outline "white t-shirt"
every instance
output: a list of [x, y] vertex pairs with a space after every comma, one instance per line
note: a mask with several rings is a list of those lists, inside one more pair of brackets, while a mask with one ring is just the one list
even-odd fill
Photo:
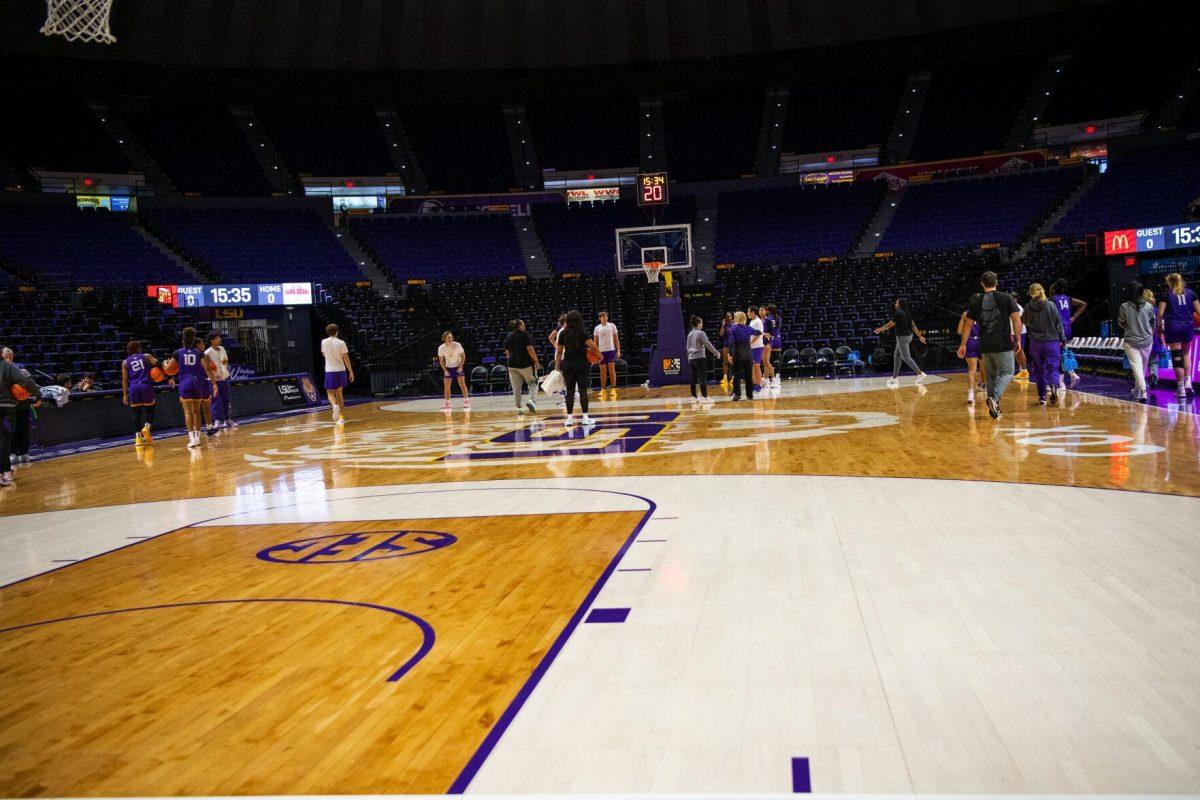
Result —
[[459, 342], [454, 341], [447, 344], [445, 343], [439, 346], [437, 352], [439, 357], [444, 359], [446, 367], [460, 367], [465, 359], [465, 350]]
[[617, 328], [614, 323], [610, 322], [595, 326], [593, 337], [601, 352], [616, 351]]
[[[1023, 306], [1022, 306], [1014, 300], [1014, 303], [1017, 307], [1019, 316], [1023, 317]], [[1010, 321], [1010, 330], [1015, 336], [1015, 324]]]
[[336, 337], [328, 337], [321, 342], [321, 352], [325, 360], [325, 372], [346, 372], [346, 367], [342, 357], [348, 354], [348, 348], [345, 342]]
[[[764, 330], [764, 326], [763, 321], [759, 318], [755, 318], [749, 322], [749, 326], [754, 329], [757, 333], [762, 334]], [[760, 349], [764, 347], [765, 343], [761, 337], [757, 340], [757, 344], [752, 341], [752, 349]]]
[[228, 357], [224, 346], [211, 346], [204, 352], [208, 357], [216, 366], [215, 378], [219, 381], [223, 381], [229, 379], [230, 373], [228, 366]]

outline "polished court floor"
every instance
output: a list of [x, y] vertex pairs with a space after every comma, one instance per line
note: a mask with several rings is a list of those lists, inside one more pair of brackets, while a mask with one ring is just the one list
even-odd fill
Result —
[[593, 401], [594, 428], [564, 430], [555, 404], [543, 398], [536, 418], [517, 419], [509, 397], [477, 397], [472, 413], [438, 411], [439, 399], [353, 407], [343, 430], [321, 413], [239, 427], [189, 452], [181, 439], [49, 460], [18, 472], [18, 486], [0, 493], [0, 796], [562, 793], [1198, 794], [1200, 777], [1200, 416], [1074, 392], [1055, 408], [1038, 409], [1030, 387], [1014, 384], [999, 421], [965, 405], [964, 375], [888, 390], [881, 379], [792, 382], [776, 397], [693, 409], [679, 390], [622, 390], [619, 400]]

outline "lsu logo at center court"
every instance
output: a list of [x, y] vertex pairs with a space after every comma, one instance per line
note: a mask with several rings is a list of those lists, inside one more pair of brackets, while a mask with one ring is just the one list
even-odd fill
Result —
[[398, 531], [356, 532], [313, 537], [271, 546], [258, 552], [257, 556], [260, 560], [279, 563], [306, 564], [359, 563], [417, 555], [450, 546], [457, 541], [456, 537], [448, 533], [433, 531], [404, 530]]

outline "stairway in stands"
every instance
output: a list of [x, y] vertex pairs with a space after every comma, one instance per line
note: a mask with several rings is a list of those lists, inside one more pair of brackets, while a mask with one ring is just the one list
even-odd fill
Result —
[[1063, 217], [1072, 209], [1099, 179], [1099, 173], [1092, 173], [1082, 180], [1052, 213], [1034, 230], [1032, 234], [1013, 251], [1012, 258], [1019, 259], [1029, 255], [1054, 228]]

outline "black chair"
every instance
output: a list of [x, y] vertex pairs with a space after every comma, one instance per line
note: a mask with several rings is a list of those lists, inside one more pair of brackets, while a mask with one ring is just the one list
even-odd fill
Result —
[[488, 392], [488, 371], [486, 367], [480, 365], [472, 369], [471, 373], [470, 384], [473, 392]]
[[494, 391], [498, 389], [509, 388], [510, 386], [508, 379], [508, 371], [506, 366], [502, 364], [496, 364], [490, 369], [489, 379], [490, 389]]
[[617, 385], [622, 387], [628, 385], [629, 373], [629, 366], [627, 360], [618, 358], [614, 363]]
[[813, 377], [815, 377], [817, 372], [817, 351], [811, 347], [805, 347], [799, 354], [799, 358], [798, 373], [802, 375], [805, 369], [810, 370]]
[[830, 347], [826, 346], [820, 348], [817, 353], [816, 362], [816, 370], [819, 374], [834, 376], [836, 375], [836, 355]]
[[793, 347], [785, 349], [781, 355], [777, 369], [781, 377], [790, 372], [794, 374], [799, 371], [800, 363], [800, 352]]
[[858, 372], [863, 370], [864, 366], [861, 361], [852, 356], [852, 349], [846, 345], [842, 345], [836, 349], [835, 354], [837, 359], [835, 367], [838, 374], [845, 373], [853, 377]]
[[885, 350], [881, 347], [876, 347], [870, 357], [870, 364], [873, 370], [877, 372], [886, 372], [890, 370], [892, 366], [892, 356]]

